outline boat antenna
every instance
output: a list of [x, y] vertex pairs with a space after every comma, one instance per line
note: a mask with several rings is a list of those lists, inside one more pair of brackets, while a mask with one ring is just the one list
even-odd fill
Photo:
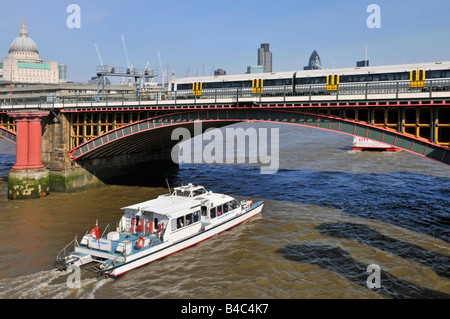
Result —
[[171, 194], [171, 192], [168, 180], [166, 177], [166, 182], [168, 187], [169, 193], [170, 196]]

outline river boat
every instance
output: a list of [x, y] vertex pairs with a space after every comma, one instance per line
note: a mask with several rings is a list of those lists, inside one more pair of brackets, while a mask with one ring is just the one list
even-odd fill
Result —
[[354, 136], [352, 150], [359, 151], [381, 151], [392, 152], [396, 152], [400, 151], [400, 149], [390, 145], [372, 140], [367, 138], [359, 137]]
[[224, 194], [214, 193], [195, 183], [174, 188], [173, 192], [159, 196], [154, 199], [122, 208], [124, 212], [122, 218], [117, 222], [115, 230], [111, 230], [108, 224], [101, 234], [97, 222], [95, 228], [85, 233], [79, 243], [77, 237], [60, 251], [55, 261], [55, 266], [62, 270], [75, 267], [81, 267], [96, 271], [100, 275], [116, 278], [131, 270], [135, 269], [194, 245], [235, 226], [253, 217], [261, 212], [264, 202], [255, 202], [251, 199], [239, 201], [228, 195]]

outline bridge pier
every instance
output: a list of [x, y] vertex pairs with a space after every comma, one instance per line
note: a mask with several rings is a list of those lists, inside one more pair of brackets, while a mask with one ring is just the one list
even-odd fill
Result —
[[16, 164], [12, 168], [8, 176], [8, 197], [11, 199], [21, 199], [38, 198], [47, 196], [50, 190], [49, 185], [49, 171], [42, 162], [42, 118], [48, 116], [49, 112], [36, 111], [34, 112], [11, 112], [7, 114], [15, 119], [17, 127]]
[[44, 164], [49, 171], [49, 180], [50, 192], [59, 192], [70, 193], [108, 184], [113, 184], [134, 185], [146, 183], [154, 176], [162, 172], [171, 170], [176, 166], [171, 159], [171, 148], [162, 148], [150, 151], [138, 153], [118, 155], [111, 155], [99, 158], [77, 161], [72, 161], [69, 156], [70, 146], [70, 137], [73, 129], [70, 124], [70, 114], [59, 113], [57, 117], [50, 115], [43, 120], [44, 127], [42, 145], [42, 156]]
[[102, 186], [104, 184], [98, 178], [80, 166], [76, 163], [71, 161], [68, 155], [69, 151], [69, 147], [70, 125], [68, 120], [64, 114], [60, 114], [56, 116], [52, 115], [43, 119], [44, 129], [42, 135], [42, 159], [47, 169], [49, 169], [49, 182], [50, 192], [58, 192], [69, 193], [74, 192], [92, 187]]

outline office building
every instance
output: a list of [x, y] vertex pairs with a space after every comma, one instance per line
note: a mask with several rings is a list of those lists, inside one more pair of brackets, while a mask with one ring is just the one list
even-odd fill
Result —
[[268, 43], [265, 43], [261, 44], [261, 48], [258, 49], [258, 63], [256, 63], [260, 66], [265, 66], [265, 72], [272, 72], [272, 52], [270, 52]]
[[309, 61], [308, 65], [304, 67], [304, 70], [315, 70], [322, 69], [321, 62], [320, 58], [316, 50], [314, 50], [311, 55]]

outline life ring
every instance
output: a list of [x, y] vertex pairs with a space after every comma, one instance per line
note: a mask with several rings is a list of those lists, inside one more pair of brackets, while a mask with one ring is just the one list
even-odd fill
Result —
[[137, 243], [137, 247], [140, 249], [142, 249], [144, 246], [144, 239], [141, 237], [140, 237]]

